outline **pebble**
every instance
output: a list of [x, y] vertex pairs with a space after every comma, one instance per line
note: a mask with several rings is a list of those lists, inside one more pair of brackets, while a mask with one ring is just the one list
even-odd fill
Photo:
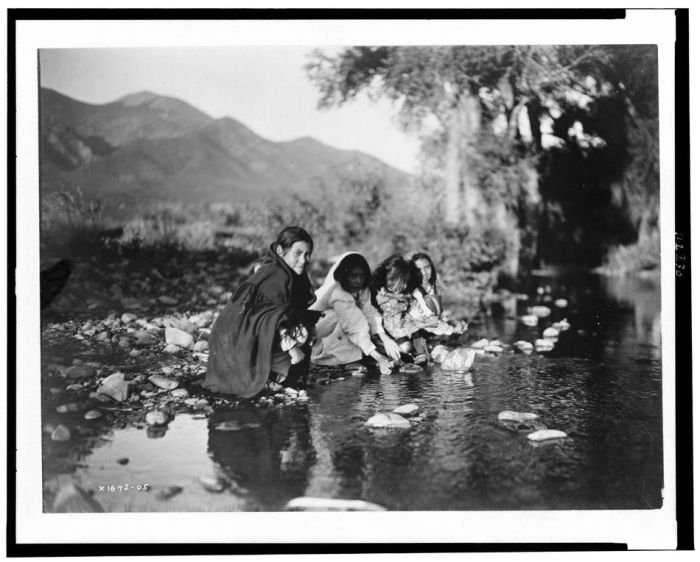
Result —
[[539, 320], [537, 316], [533, 314], [527, 314], [529, 315], [525, 315], [520, 318], [521, 320], [526, 326], [535, 327], [538, 325]]
[[547, 327], [543, 332], [543, 338], [558, 338], [559, 334], [559, 330], [553, 327]]
[[155, 374], [147, 378], [151, 383], [160, 388], [168, 390], [172, 390], [178, 387], [179, 382], [165, 377], [161, 375]]
[[106, 331], [102, 331], [95, 336], [96, 341], [105, 341], [109, 339], [110, 337], [109, 333]]
[[118, 345], [123, 348], [129, 348], [131, 345], [129, 338], [125, 337], [121, 337], [118, 342]]
[[237, 431], [242, 430], [244, 426], [235, 421], [229, 420], [231, 421], [225, 421], [220, 423], [214, 427], [215, 430], [224, 431]]
[[102, 416], [101, 412], [97, 410], [88, 410], [84, 415], [84, 419], [89, 420], [96, 419]]
[[531, 433], [527, 436], [529, 440], [537, 442], [554, 439], [558, 439], [567, 437], [567, 434], [563, 431], [551, 429], [542, 429]]
[[169, 421], [169, 416], [164, 412], [159, 410], [155, 410], [147, 413], [145, 419], [146, 423], [150, 426], [161, 426], [166, 425]]
[[510, 421], [519, 422], [535, 420], [539, 418], [538, 414], [526, 412], [503, 411], [498, 414], [498, 421]]
[[132, 335], [135, 339], [134, 344], [140, 346], [146, 346], [156, 344], [157, 340], [155, 336], [149, 332], [145, 330], [140, 330], [133, 333]]
[[182, 348], [191, 349], [194, 344], [194, 339], [191, 334], [176, 327], [167, 327], [165, 331], [165, 339], [167, 344], [177, 346]]
[[101, 385], [97, 388], [97, 395], [106, 395], [118, 401], [123, 401], [128, 397], [129, 391], [129, 383], [124, 380], [124, 374], [120, 372], [116, 372], [103, 380]]
[[561, 298], [554, 300], [554, 305], [559, 308], [564, 308], [568, 306], [568, 302], [567, 299]]
[[567, 319], [562, 319], [562, 320], [558, 322], [553, 322], [552, 327], [560, 331], [565, 331], [569, 329], [570, 325]]
[[204, 340], [200, 340], [195, 343], [193, 349], [196, 352], [201, 352], [208, 351], [209, 347], [208, 341]]
[[74, 403], [69, 403], [67, 404], [59, 405], [56, 409], [57, 412], [60, 413], [76, 412], [80, 409], [78, 405]]
[[365, 422], [365, 426], [372, 428], [390, 428], [407, 429], [411, 427], [410, 422], [400, 415], [392, 412], [390, 413], [379, 413], [371, 417]]
[[285, 506], [285, 511], [338, 511], [342, 512], [347, 511], [387, 511], [383, 506], [361, 500], [353, 500], [329, 498], [303, 497], [299, 497], [291, 500]]
[[156, 499], [163, 501], [167, 500], [182, 492], [183, 488], [179, 486], [167, 486], [167, 487], [160, 489], [156, 492]]
[[297, 397], [297, 401], [304, 402], [308, 401], [309, 399], [308, 395], [305, 390], [300, 390]]
[[68, 379], [79, 379], [91, 377], [95, 376], [97, 373], [95, 368], [78, 364], [76, 364], [66, 369], [65, 374]]
[[408, 404], [402, 405], [393, 410], [394, 413], [404, 416], [411, 417], [417, 415], [420, 410], [420, 408], [417, 404], [412, 403]]
[[554, 347], [554, 343], [548, 339], [537, 339], [534, 344], [536, 351], [541, 352], [551, 351]]
[[539, 306], [533, 306], [532, 309], [532, 314], [540, 318], [544, 318], [548, 317], [551, 313], [551, 309], [549, 307], [541, 305], [537, 305]]
[[366, 371], [365, 370], [357, 369], [359, 370], [354, 370], [349, 373], [352, 377], [363, 377], [366, 375]]
[[71, 431], [65, 426], [60, 424], [51, 432], [51, 439], [54, 441], [66, 441], [70, 440], [71, 436]]

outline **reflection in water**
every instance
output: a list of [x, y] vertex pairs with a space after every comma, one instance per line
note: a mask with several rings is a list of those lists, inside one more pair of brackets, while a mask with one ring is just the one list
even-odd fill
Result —
[[[304, 495], [307, 484], [309, 467], [313, 465], [315, 457], [310, 435], [308, 410], [303, 405], [290, 408], [276, 408], [268, 410], [254, 409], [215, 412], [209, 421], [209, 432], [208, 449], [211, 457], [226, 478], [247, 492], [252, 500], [262, 508], [273, 510], [281, 509], [293, 497]], [[217, 430], [216, 427], [225, 422], [236, 422], [237, 430]]]

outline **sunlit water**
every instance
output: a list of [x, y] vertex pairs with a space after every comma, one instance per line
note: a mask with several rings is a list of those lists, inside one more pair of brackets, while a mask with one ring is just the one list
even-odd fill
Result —
[[[479, 356], [468, 373], [449, 373], [431, 365], [423, 373], [351, 378], [309, 388], [310, 402], [288, 406], [217, 411], [211, 416], [178, 415], [161, 438], [150, 438], [144, 428], [117, 429], [89, 452], [71, 478], [90, 490], [107, 511], [193, 511], [280, 510], [291, 497], [308, 496], [367, 500], [393, 510], [601, 509], [647, 509], [660, 507], [663, 484], [662, 448], [660, 299], [658, 283], [650, 280], [592, 278], [583, 288], [553, 279], [535, 279], [532, 283], [546, 283], [569, 300], [568, 308], [541, 322], [539, 328], [528, 328], [518, 321], [495, 316], [470, 328], [464, 343], [486, 336], [509, 344], [521, 338], [533, 342], [550, 322], [566, 315], [571, 325], [550, 353], [527, 356], [508, 351], [500, 356]], [[527, 432], [510, 431], [499, 424], [496, 417], [503, 409], [537, 413], [545, 426], [568, 433], [565, 439], [537, 445], [527, 440]], [[411, 402], [421, 406], [421, 416], [406, 430], [368, 430], [363, 424], [371, 415]], [[158, 498], [158, 490], [177, 485], [183, 490], [169, 499]], [[237, 421], [242, 428], [232, 432], [213, 429], [223, 421]], [[223, 490], [216, 492], [206, 490], [201, 478], [218, 480]], [[149, 492], [129, 487], [148, 484]], [[119, 458], [129, 458], [128, 464], [118, 464]]]

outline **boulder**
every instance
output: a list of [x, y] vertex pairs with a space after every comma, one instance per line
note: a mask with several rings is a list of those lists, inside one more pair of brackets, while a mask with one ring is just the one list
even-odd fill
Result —
[[421, 408], [416, 404], [410, 403], [408, 404], [402, 405], [394, 409], [393, 412], [402, 416], [410, 417], [417, 415]]
[[362, 500], [351, 500], [331, 498], [300, 497], [290, 500], [285, 507], [285, 511], [387, 511], [384, 507]]
[[176, 327], [167, 327], [165, 331], [165, 340], [168, 345], [174, 345], [182, 348], [191, 349], [194, 344], [194, 337], [189, 333]]
[[129, 391], [129, 383], [124, 380], [124, 374], [120, 372], [116, 372], [103, 380], [101, 385], [97, 389], [97, 395], [109, 396], [118, 401], [123, 401], [128, 397]]
[[568, 435], [564, 432], [559, 430], [549, 429], [542, 429], [529, 434], [527, 435], [528, 439], [535, 442], [539, 442], [548, 440], [565, 438]]
[[477, 352], [473, 349], [463, 348], [458, 348], [449, 353], [442, 363], [442, 368], [448, 370], [461, 371], [469, 369], [472, 366]]
[[560, 331], [565, 331], [569, 329], [570, 327], [570, 323], [566, 320], [568, 319], [562, 319], [562, 320], [558, 322], [553, 322], [552, 327]]
[[379, 413], [371, 417], [365, 422], [365, 426], [372, 428], [388, 428], [407, 429], [411, 427], [410, 422], [401, 415], [392, 412], [390, 413]]
[[58, 513], [86, 513], [105, 512], [104, 508], [84, 490], [79, 486], [72, 482], [64, 485], [60, 488], [53, 502], [53, 512]]
[[214, 493], [220, 493], [224, 491], [227, 486], [226, 482], [218, 478], [204, 477], [199, 478], [200, 483], [207, 492]]

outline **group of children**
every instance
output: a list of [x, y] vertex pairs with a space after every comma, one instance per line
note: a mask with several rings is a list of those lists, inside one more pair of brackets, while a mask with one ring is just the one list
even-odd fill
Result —
[[445, 322], [436, 281], [437, 274], [434, 264], [427, 254], [417, 253], [409, 260], [395, 255], [386, 259], [372, 272], [366, 259], [359, 253], [349, 252], [339, 257], [330, 269], [322, 286], [313, 294], [306, 270], [314, 243], [307, 232], [299, 227], [287, 227], [279, 234], [276, 242], [272, 244], [263, 264], [235, 293], [214, 324], [210, 338], [210, 354], [205, 386], [211, 390], [246, 397], [254, 396], [268, 383], [294, 387], [305, 386], [309, 363], [324, 365], [346, 365], [361, 362], [375, 362], [382, 374], [388, 374], [399, 361], [421, 363], [429, 358], [426, 341], [429, 334], [446, 335], [462, 332], [463, 326]]

